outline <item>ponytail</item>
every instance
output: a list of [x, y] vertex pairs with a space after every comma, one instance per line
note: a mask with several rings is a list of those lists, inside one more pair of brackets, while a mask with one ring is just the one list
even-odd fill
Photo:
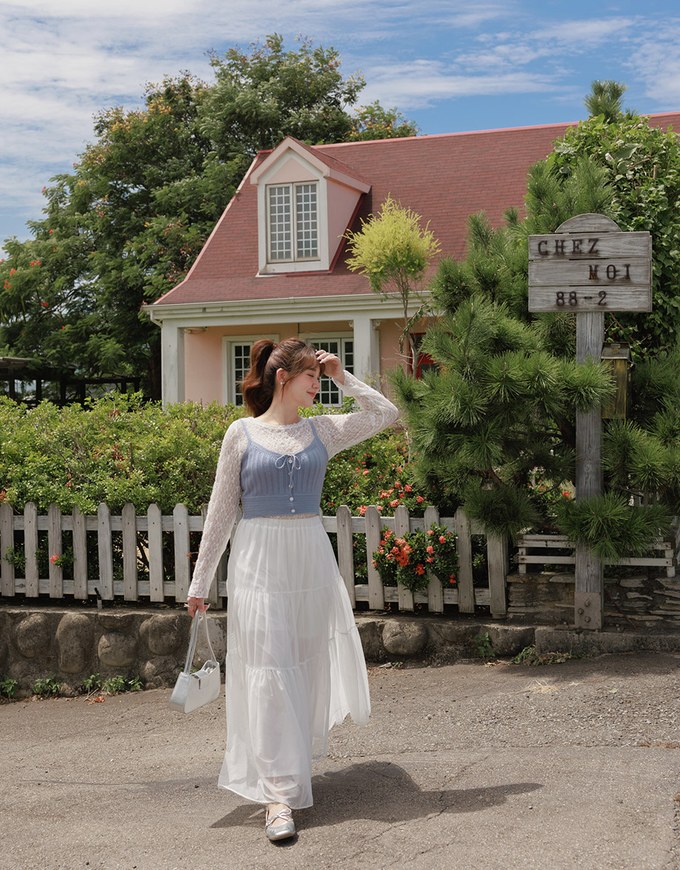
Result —
[[244, 402], [255, 418], [265, 412], [270, 405], [274, 394], [276, 369], [272, 366], [268, 367], [267, 364], [276, 345], [271, 339], [263, 339], [258, 341], [252, 346], [250, 356], [250, 368], [242, 382], [242, 391]]

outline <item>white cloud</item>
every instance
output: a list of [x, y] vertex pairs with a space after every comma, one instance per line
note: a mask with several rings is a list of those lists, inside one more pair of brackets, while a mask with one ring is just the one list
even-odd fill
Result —
[[549, 87], [549, 82], [543, 77], [520, 72], [512, 72], [483, 75], [460, 75], [441, 62], [420, 60], [412, 63], [376, 66], [367, 70], [368, 84], [362, 96], [366, 101], [379, 99], [386, 105], [395, 105], [405, 111], [431, 106], [439, 100], [462, 97], [504, 94], [519, 94], [543, 91]]
[[0, 72], [0, 120], [4, 138], [0, 155], [0, 210], [21, 208], [21, 219], [40, 216], [40, 189], [56, 171], [67, 171], [92, 137], [93, 114], [111, 105], [139, 106], [146, 83], [186, 70], [211, 80], [208, 52], [239, 44], [244, 47], [272, 32], [284, 33], [288, 47], [297, 33], [310, 35], [314, 44], [340, 48], [345, 76], [360, 70], [368, 82], [360, 97], [363, 104], [375, 99], [406, 112], [440, 106], [458, 97], [542, 94], [557, 102], [582, 92], [583, 66], [601, 56], [608, 59], [618, 52], [628, 64], [638, 90], [656, 105], [680, 102], [680, 22], [665, 18], [662, 29], [641, 7], [635, 16], [594, 9], [592, 17], [574, 17], [567, 4], [553, 4], [552, 19], [545, 18], [542, 0], [427, 0], [298, 0], [287, 4], [277, 0], [114, 0], [27, 0], [0, 3], [0, 31], [7, 35]]
[[641, 34], [635, 41], [635, 50], [631, 52], [627, 66], [643, 81], [645, 94], [662, 110], [680, 105], [680, 19], [672, 19], [667, 21], [662, 32]]

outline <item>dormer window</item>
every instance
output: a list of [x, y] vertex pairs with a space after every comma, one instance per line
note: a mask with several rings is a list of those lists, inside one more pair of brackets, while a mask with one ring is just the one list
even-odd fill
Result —
[[356, 176], [335, 157], [288, 137], [253, 169], [249, 176], [250, 183], [257, 187], [258, 274], [262, 276], [289, 273], [322, 272], [330, 270], [343, 245], [345, 233], [357, 213], [362, 195], [370, 191], [370, 185]]
[[267, 186], [268, 263], [276, 263], [319, 260], [318, 184], [314, 182], [275, 184]]

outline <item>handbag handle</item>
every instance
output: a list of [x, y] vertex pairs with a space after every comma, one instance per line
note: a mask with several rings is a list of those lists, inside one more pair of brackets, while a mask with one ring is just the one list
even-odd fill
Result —
[[184, 672], [191, 673], [192, 666], [198, 639], [198, 633], [201, 623], [204, 626], [207, 645], [213, 660], [216, 660], [215, 655], [209, 636], [207, 623], [207, 619], [204, 612], [198, 611], [192, 619], [189, 646], [187, 656], [184, 668]]

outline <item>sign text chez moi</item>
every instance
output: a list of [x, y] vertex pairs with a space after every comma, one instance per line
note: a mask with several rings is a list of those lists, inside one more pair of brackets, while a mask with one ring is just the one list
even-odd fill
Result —
[[644, 312], [652, 310], [651, 287], [651, 235], [647, 232], [594, 232], [590, 231], [529, 236], [529, 312], [598, 312], [631, 311]]

